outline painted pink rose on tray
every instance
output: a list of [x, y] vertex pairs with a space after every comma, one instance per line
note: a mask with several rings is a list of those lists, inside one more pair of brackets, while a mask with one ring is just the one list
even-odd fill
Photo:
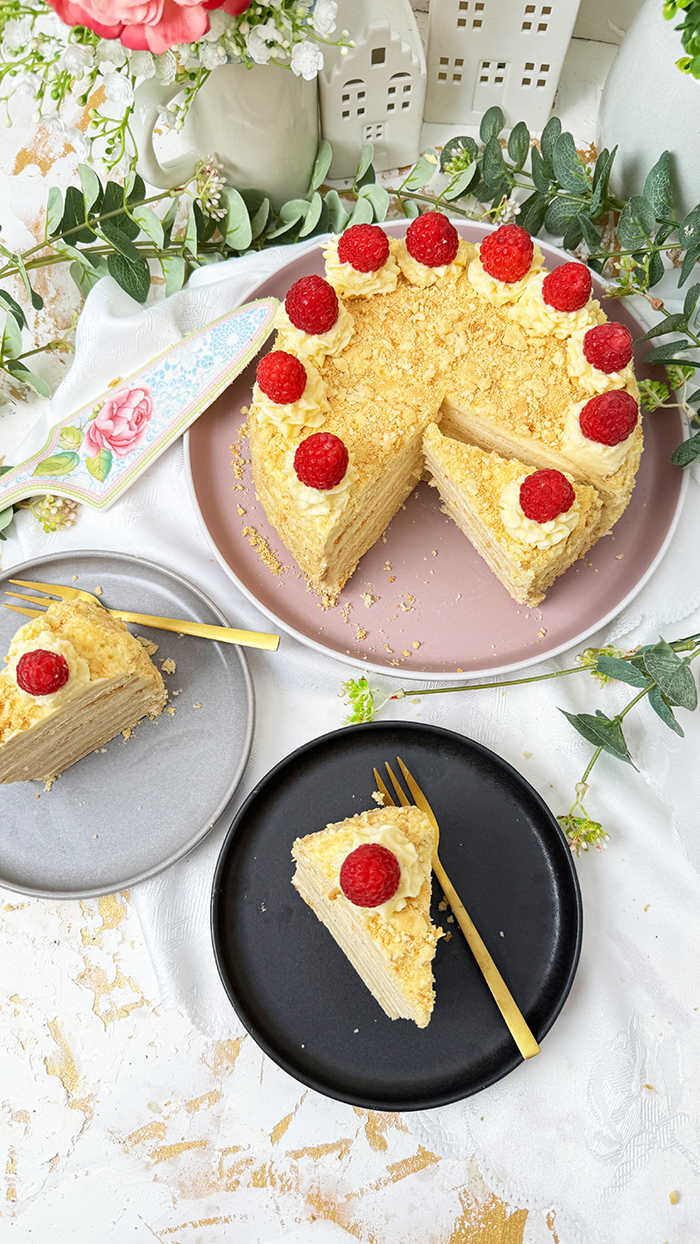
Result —
[[88, 457], [96, 457], [101, 450], [108, 450], [121, 457], [126, 456], [138, 444], [153, 413], [153, 403], [149, 390], [137, 387], [132, 389], [124, 388], [118, 390], [104, 403], [96, 417], [88, 426], [82, 446]]
[[80, 0], [79, 4], [68, 0], [48, 0], [49, 4], [67, 26], [84, 26], [107, 39], [120, 39], [124, 46], [136, 50], [146, 50], [159, 54], [178, 44], [192, 42], [201, 38], [209, 29], [207, 10], [222, 8], [234, 17], [250, 8], [251, 0], [127, 0]]

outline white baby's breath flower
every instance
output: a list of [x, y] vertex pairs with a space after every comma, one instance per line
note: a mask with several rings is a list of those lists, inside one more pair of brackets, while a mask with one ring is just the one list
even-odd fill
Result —
[[31, 97], [35, 97], [42, 80], [39, 74], [32, 73], [20, 73], [14, 81], [14, 93], [21, 95], [26, 95]]
[[65, 124], [57, 111], [54, 111], [43, 114], [41, 120], [42, 125], [51, 133], [64, 135], [66, 131]]
[[323, 67], [324, 61], [323, 53], [317, 45], [308, 41], [303, 41], [294, 47], [291, 58], [291, 70], [297, 76], [301, 76], [308, 81], [315, 78]]
[[74, 127], [70, 127], [65, 129], [65, 136], [66, 140], [73, 148], [76, 155], [80, 161], [86, 161], [91, 152], [90, 144], [81, 131]]
[[134, 93], [131, 81], [127, 76], [117, 72], [113, 72], [106, 76], [104, 80], [104, 89], [106, 98], [112, 102], [123, 104], [131, 104], [133, 101]]
[[33, 26], [34, 34], [46, 37], [48, 39], [59, 40], [64, 44], [66, 36], [66, 26], [61, 20], [56, 13], [52, 11], [41, 13], [35, 20]]
[[313, 11], [312, 20], [313, 27], [315, 32], [322, 37], [326, 37], [335, 31], [338, 5], [335, 0], [317, 0]]
[[94, 54], [92, 47], [76, 44], [69, 44], [63, 52], [59, 60], [60, 68], [78, 76], [82, 75], [93, 66]]
[[115, 67], [120, 67], [125, 64], [127, 58], [125, 49], [118, 40], [111, 40], [101, 39], [96, 46], [96, 57], [104, 73], [106, 65], [111, 65]]
[[199, 52], [201, 64], [208, 70], [212, 70], [226, 62], [227, 58], [226, 53], [219, 43], [203, 43], [200, 45]]
[[229, 22], [226, 14], [219, 10], [214, 10], [209, 13], [210, 30], [202, 37], [202, 41], [209, 42], [215, 42], [222, 36], [227, 29]]
[[155, 61], [153, 56], [149, 51], [141, 50], [137, 50], [128, 52], [129, 68], [131, 73], [137, 77], [144, 79], [149, 79], [155, 75], [156, 69]]
[[[245, 37], [247, 53], [256, 64], [267, 64], [274, 53], [279, 37], [278, 31], [271, 21], [263, 25], [250, 29]], [[271, 42], [274, 46], [267, 46]]]
[[30, 17], [25, 17], [21, 19], [9, 19], [4, 27], [3, 44], [4, 49], [11, 51], [17, 51], [23, 48], [28, 44], [32, 37], [32, 23]]
[[175, 113], [163, 105], [158, 107], [159, 124], [166, 129], [175, 129], [178, 119]]
[[177, 61], [173, 52], [169, 49], [163, 53], [155, 56], [155, 69], [158, 80], [164, 85], [169, 85], [174, 82], [177, 71]]

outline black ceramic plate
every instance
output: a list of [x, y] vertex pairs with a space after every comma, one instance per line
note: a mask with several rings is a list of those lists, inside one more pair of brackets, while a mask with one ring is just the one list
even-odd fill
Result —
[[215, 954], [223, 983], [242, 1022], [261, 1047], [286, 1071], [319, 1092], [362, 1107], [383, 1110], [426, 1109], [474, 1094], [509, 1073], [522, 1060], [456, 923], [447, 924], [448, 912], [439, 912], [440, 890], [435, 884], [431, 916], [453, 936], [439, 941], [434, 965], [436, 1002], [430, 1024], [421, 1031], [410, 1021], [388, 1019], [330, 935], [291, 886], [293, 840], [372, 806], [373, 768], [400, 755], [432, 803], [441, 831], [439, 856], [539, 1042], [549, 1030], [569, 993], [579, 957], [582, 921], [580, 893], [571, 854], [551, 812], [524, 778], [494, 753], [461, 735], [433, 726], [394, 722], [345, 728], [312, 741], [283, 760], [257, 786], [239, 812], [224, 843], [214, 880], [212, 925]]

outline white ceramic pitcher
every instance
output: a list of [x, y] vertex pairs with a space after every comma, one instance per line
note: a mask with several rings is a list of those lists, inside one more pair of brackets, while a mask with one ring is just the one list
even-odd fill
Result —
[[197, 161], [213, 154], [222, 165], [226, 182], [239, 189], [258, 188], [265, 191], [276, 210], [288, 199], [307, 195], [319, 139], [317, 84], [294, 75], [290, 70], [273, 65], [247, 67], [243, 63], [218, 66], [197, 94], [189, 110], [181, 136], [188, 151], [180, 157], [161, 164], [154, 151], [153, 134], [158, 121], [160, 108], [166, 105], [183, 89], [179, 84], [163, 85], [153, 77], [137, 87], [132, 127], [138, 153], [138, 171], [147, 182], [158, 188], [172, 188], [193, 176]]

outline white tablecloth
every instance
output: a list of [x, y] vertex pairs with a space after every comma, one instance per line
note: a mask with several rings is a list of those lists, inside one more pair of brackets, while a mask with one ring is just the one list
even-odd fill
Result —
[[[691, 1244], [700, 1220], [700, 982], [697, 969], [700, 850], [698, 825], [700, 716], [679, 712], [687, 738], [678, 739], [644, 705], [629, 718], [628, 738], [639, 773], [605, 756], [597, 764], [586, 805], [610, 830], [609, 850], [584, 856], [578, 866], [584, 902], [584, 947], [570, 999], [536, 1059], [477, 1097], [436, 1111], [405, 1115], [403, 1123], [429, 1151], [460, 1164], [473, 1156], [489, 1187], [507, 1202], [529, 1209], [523, 1244]], [[257, 699], [257, 724], [251, 759], [234, 803], [198, 850], [160, 876], [135, 888], [132, 895], [160, 988], [162, 1008], [182, 1006], [201, 1033], [227, 1040], [241, 1032], [218, 980], [210, 945], [207, 915], [213, 869], [231, 813], [268, 769], [302, 742], [340, 726], [345, 712], [337, 692], [349, 669], [285, 637], [282, 654], [248, 653]], [[269, 630], [267, 620], [241, 595], [215, 560], [195, 517], [187, 492], [182, 445], [177, 443], [106, 515], [83, 508], [75, 528], [47, 537], [28, 513], [20, 513], [3, 548], [3, 568], [56, 550], [101, 548], [143, 555], [188, 577], [222, 607], [234, 625]], [[619, 683], [602, 690], [586, 676], [529, 686], [393, 702], [382, 715], [435, 723], [464, 733], [498, 752], [524, 774], [556, 813], [566, 811], [591, 750], [555, 709], [616, 711], [630, 696]], [[143, 311], [107, 278], [91, 294], [79, 324], [75, 364], [38, 427], [14, 457], [17, 462], [42, 441], [43, 429], [102, 391], [114, 376], [132, 371], [158, 351], [245, 298], [254, 283], [292, 255], [286, 248], [199, 272], [184, 292]], [[684, 514], [663, 564], [624, 614], [589, 644], [615, 643], [621, 646], [700, 631], [700, 576], [696, 549], [700, 518], [700, 487], [691, 477]], [[415, 1239], [432, 1240], [429, 1198], [410, 1209]], [[335, 1242], [340, 1229], [328, 1224], [302, 1237]], [[250, 1076], [247, 1107], [255, 1112], [258, 1080]], [[383, 1244], [404, 1244], [409, 1235], [398, 1226]], [[571, 656], [544, 663], [532, 673], [565, 667]]]

